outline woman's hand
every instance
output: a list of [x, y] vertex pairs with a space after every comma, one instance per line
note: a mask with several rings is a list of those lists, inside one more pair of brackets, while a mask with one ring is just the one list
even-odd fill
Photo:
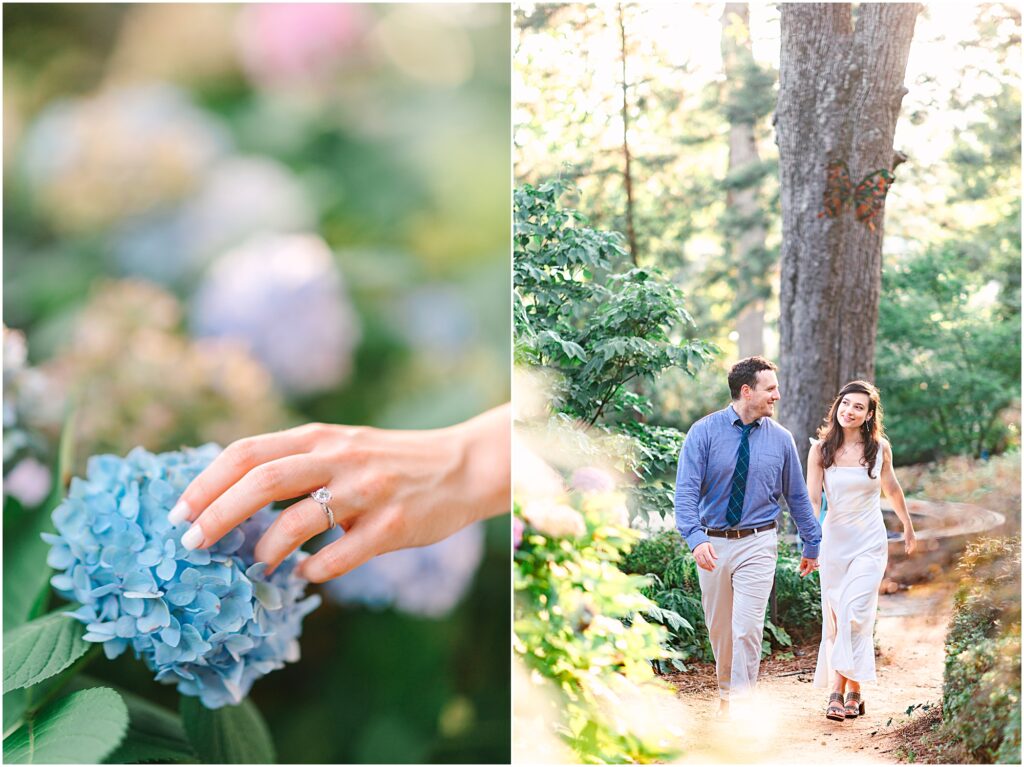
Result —
[[328, 519], [321, 506], [308, 495], [323, 486], [334, 496], [329, 505], [345, 535], [303, 562], [298, 573], [312, 582], [322, 582], [348, 572], [379, 553], [437, 542], [475, 521], [508, 511], [510, 500], [510, 412], [507, 404], [452, 428], [418, 431], [395, 431], [313, 423], [290, 430], [243, 439], [233, 443], [190, 484], [170, 514], [171, 522], [193, 522], [181, 541], [188, 548], [207, 548], [268, 503], [302, 497], [280, 514], [256, 545], [255, 558], [273, 569], [298, 546], [328, 529]]
[[917, 547], [917, 540], [915, 532], [912, 526], [908, 526], [904, 528], [905, 551], [908, 556], [913, 554]]

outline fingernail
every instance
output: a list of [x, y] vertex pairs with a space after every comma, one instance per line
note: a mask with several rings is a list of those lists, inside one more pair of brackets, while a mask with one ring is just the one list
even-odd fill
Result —
[[197, 548], [203, 542], [203, 533], [201, 528], [198, 524], [194, 524], [183, 534], [181, 541], [182, 545], [187, 549], [192, 550]]
[[171, 510], [168, 514], [168, 520], [172, 525], [176, 525], [187, 519], [190, 513], [190, 508], [187, 503], [183, 501], [179, 501]]

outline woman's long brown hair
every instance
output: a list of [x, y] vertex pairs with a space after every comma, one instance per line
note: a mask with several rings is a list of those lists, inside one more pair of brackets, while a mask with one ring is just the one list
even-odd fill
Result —
[[835, 457], [844, 440], [844, 432], [838, 421], [838, 407], [845, 396], [852, 393], [866, 394], [869, 398], [868, 413], [864, 422], [860, 428], [864, 446], [864, 452], [861, 463], [866, 466], [869, 477], [874, 478], [872, 472], [880, 445], [880, 440], [885, 436], [883, 425], [883, 413], [878, 390], [871, 384], [865, 381], [857, 380], [846, 384], [837, 395], [823, 424], [818, 430], [823, 470], [831, 467], [835, 462]]

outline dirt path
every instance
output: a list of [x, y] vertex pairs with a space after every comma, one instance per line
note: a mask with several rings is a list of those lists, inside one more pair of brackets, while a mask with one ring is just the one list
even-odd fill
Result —
[[950, 588], [926, 583], [903, 592], [880, 597], [877, 639], [882, 655], [877, 659], [878, 682], [863, 685], [867, 716], [840, 723], [827, 720], [823, 714], [828, 692], [812, 687], [815, 655], [810, 652], [789, 668], [812, 668], [811, 672], [796, 674], [784, 668], [763, 673], [757, 689], [761, 702], [754, 713], [724, 721], [712, 716], [717, 707], [716, 692], [705, 681], [689, 684], [679, 677], [679, 699], [687, 711], [683, 763], [731, 763], [774, 762], [790, 764], [897, 763], [890, 731], [908, 720], [907, 706], [940, 701], [943, 669], [943, 644], [951, 606]]

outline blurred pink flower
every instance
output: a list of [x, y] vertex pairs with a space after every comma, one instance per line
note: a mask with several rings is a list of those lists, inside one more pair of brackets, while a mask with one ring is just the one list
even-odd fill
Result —
[[549, 537], [575, 537], [583, 535], [586, 531], [586, 526], [583, 518], [580, 513], [568, 506], [547, 500], [539, 500], [527, 504], [523, 511], [523, 515], [528, 523], [539, 532]]
[[51, 471], [48, 467], [32, 457], [28, 457], [20, 461], [4, 478], [4, 493], [17, 499], [27, 508], [35, 507], [43, 501], [50, 492], [52, 481]]
[[355, 47], [368, 25], [367, 11], [358, 5], [346, 4], [257, 4], [245, 6], [239, 18], [238, 41], [243, 68], [254, 83], [267, 86], [291, 84], [308, 80], [314, 82], [328, 74]]
[[615, 481], [609, 473], [596, 467], [588, 466], [576, 470], [573, 474], [570, 483], [572, 488], [580, 492], [590, 493], [613, 492], [616, 487]]
[[513, 530], [514, 548], [518, 549], [521, 544], [525, 528], [525, 524], [521, 518], [517, 516], [513, 516]]

